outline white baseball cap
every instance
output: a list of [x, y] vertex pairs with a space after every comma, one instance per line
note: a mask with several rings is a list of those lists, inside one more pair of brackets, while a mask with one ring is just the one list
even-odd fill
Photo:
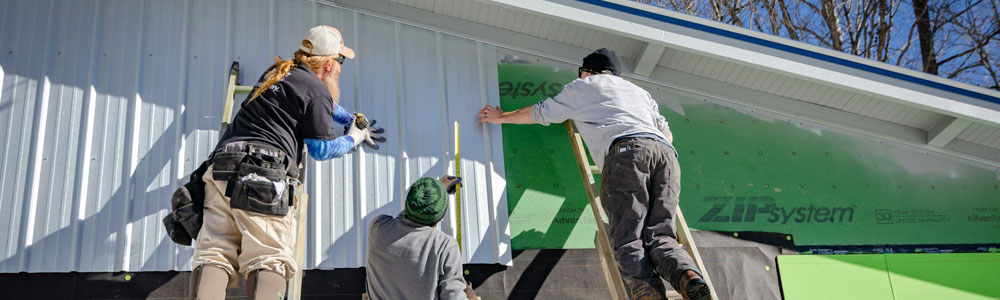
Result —
[[330, 26], [322, 25], [311, 28], [306, 35], [301, 43], [300, 50], [312, 55], [326, 56], [341, 55], [352, 60], [356, 55], [352, 49], [345, 46], [341, 33], [335, 28]]

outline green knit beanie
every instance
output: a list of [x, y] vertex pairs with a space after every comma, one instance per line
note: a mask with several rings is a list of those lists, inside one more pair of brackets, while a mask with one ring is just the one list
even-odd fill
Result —
[[410, 186], [405, 205], [405, 210], [407, 218], [420, 224], [430, 226], [435, 224], [442, 219], [447, 207], [446, 199], [447, 195], [444, 186], [439, 180], [427, 177], [419, 179]]

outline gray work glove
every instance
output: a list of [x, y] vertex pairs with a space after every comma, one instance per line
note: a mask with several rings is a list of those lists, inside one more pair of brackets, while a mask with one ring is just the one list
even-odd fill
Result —
[[369, 121], [362, 113], [355, 113], [354, 118], [345, 127], [345, 134], [351, 136], [354, 140], [354, 150], [363, 141], [367, 145], [374, 150], [378, 150], [380, 148], [376, 142], [382, 143], [386, 141], [386, 138], [376, 134], [384, 133], [384, 129], [372, 126], [377, 122], [374, 120]]

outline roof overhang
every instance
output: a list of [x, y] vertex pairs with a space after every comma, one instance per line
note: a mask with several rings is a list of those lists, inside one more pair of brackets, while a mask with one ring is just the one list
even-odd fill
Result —
[[993, 167], [1000, 167], [1000, 93], [910, 70], [694, 17], [627, 0], [475, 0], [336, 0], [334, 5], [499, 46], [568, 65], [578, 65], [581, 58], [596, 48], [611, 47], [617, 50], [626, 66], [623, 76], [632, 80], [756, 110], [767, 111], [793, 119], [822, 124], [880, 138], [918, 148], [922, 151], [934, 151]]

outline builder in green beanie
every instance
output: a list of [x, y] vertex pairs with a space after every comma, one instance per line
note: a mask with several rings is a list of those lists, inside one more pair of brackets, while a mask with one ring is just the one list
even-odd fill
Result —
[[366, 269], [368, 294], [370, 299], [476, 299], [475, 294], [462, 276], [462, 261], [457, 242], [454, 238], [435, 228], [445, 214], [447, 207], [447, 194], [453, 193], [456, 184], [460, 182], [460, 178], [452, 176], [443, 176], [438, 180], [428, 177], [420, 178], [410, 186], [405, 203], [405, 209], [399, 216], [394, 218], [388, 215], [380, 215], [372, 221], [369, 232]]

